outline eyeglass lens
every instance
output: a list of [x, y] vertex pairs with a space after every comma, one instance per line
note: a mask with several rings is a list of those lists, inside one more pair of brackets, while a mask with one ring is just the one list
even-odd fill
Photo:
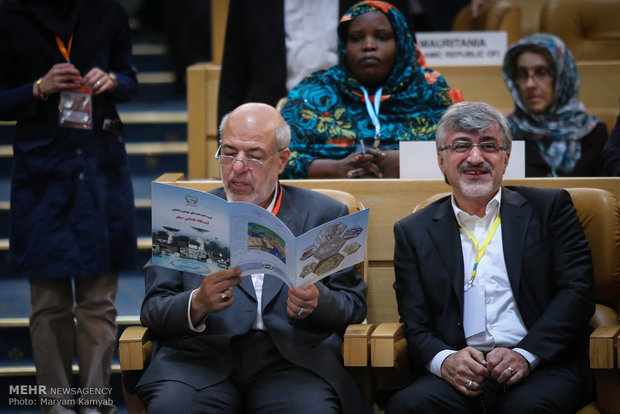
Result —
[[259, 160], [255, 159], [237, 158], [232, 156], [224, 155], [219, 155], [218, 160], [221, 165], [229, 166], [232, 165], [237, 161], [242, 162], [246, 168], [251, 169], [256, 169], [262, 167], [263, 163]]
[[544, 82], [550, 78], [552, 74], [550, 69], [546, 67], [537, 67], [531, 71], [523, 68], [519, 69], [516, 74], [516, 79], [518, 83], [525, 83], [531, 78], [538, 83]]
[[476, 146], [482, 151], [488, 153], [495, 153], [502, 149], [500, 145], [495, 141], [484, 141], [480, 143], [476, 144], [470, 141], [464, 140], [458, 140], [450, 144], [447, 148], [450, 148], [456, 152], [461, 153], [469, 152]]

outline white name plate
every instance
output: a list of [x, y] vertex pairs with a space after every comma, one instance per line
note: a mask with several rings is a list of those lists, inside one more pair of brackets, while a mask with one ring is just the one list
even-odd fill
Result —
[[[413, 179], [443, 179], [443, 175], [438, 165], [436, 145], [435, 141], [401, 141], [399, 146], [400, 178]], [[511, 154], [504, 178], [525, 178], [525, 141], [512, 141]]]
[[501, 65], [507, 48], [507, 33], [503, 31], [453, 31], [449, 32], [416, 32], [417, 43], [426, 59], [428, 67], [439, 66], [464, 66], [487, 65]]

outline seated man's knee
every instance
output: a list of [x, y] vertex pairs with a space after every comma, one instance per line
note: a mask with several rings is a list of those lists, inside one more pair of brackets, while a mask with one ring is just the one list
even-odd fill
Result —
[[[247, 412], [261, 413], [280, 414], [296, 413], [297, 414], [337, 414], [341, 411], [340, 402], [337, 395], [334, 390], [329, 387], [314, 387], [312, 382], [301, 390], [293, 392], [289, 390], [278, 394], [263, 392], [259, 395], [252, 391], [247, 397], [246, 406]], [[278, 389], [278, 386], [274, 386], [273, 389]]]
[[193, 397], [193, 393], [183, 393], [182, 388], [176, 384], [171, 384], [167, 381], [154, 384], [150, 384], [136, 389], [137, 394], [147, 409], [147, 413], [156, 414], [170, 412], [174, 412], [174, 406], [177, 405], [180, 398], [184, 401], [189, 401]]
[[397, 392], [386, 402], [385, 414], [395, 414], [411, 412], [428, 413], [440, 412], [443, 413], [463, 413], [468, 411], [468, 404], [465, 397], [462, 395], [444, 380], [433, 375], [420, 378], [406, 388]]
[[178, 412], [181, 403], [184, 412], [193, 413], [225, 414], [238, 412], [240, 399], [236, 390], [232, 384], [224, 383], [217, 384], [213, 386], [198, 390], [186, 384], [175, 381], [163, 381], [155, 383], [144, 385], [136, 389], [137, 395], [146, 407], [149, 414], [165, 414]]
[[276, 412], [286, 413], [309, 414], [337, 414], [341, 411], [338, 399], [334, 397], [320, 401], [298, 400], [291, 400], [287, 406]]
[[396, 393], [387, 401], [385, 409], [385, 414], [394, 414], [410, 412], [427, 412], [428, 407], [433, 407], [432, 399], [426, 392], [419, 392], [411, 386]]
[[[574, 412], [579, 408], [578, 404], [567, 401], [560, 401], [552, 396], [537, 395], [536, 398], [511, 398], [501, 406], [500, 411], [503, 414], [514, 414], [529, 413], [533, 414], [540, 413], [561, 413]], [[573, 406], [572, 409], [568, 407]]]

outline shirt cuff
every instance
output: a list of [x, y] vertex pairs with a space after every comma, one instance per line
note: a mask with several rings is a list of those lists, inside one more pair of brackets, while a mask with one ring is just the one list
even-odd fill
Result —
[[190, 294], [188, 304], [187, 313], [188, 325], [190, 329], [191, 330], [195, 332], [203, 332], [206, 328], [206, 319], [208, 318], [209, 314], [206, 315], [198, 324], [194, 326], [192, 323], [191, 318], [191, 306], [192, 300], [194, 293], [197, 289], [194, 289]]
[[516, 348], [512, 349], [520, 354], [529, 362], [530, 366], [530, 370], [534, 370], [536, 367], [540, 362], [540, 358], [533, 354], [521, 348]]
[[441, 378], [442, 378], [441, 371], [441, 367], [445, 359], [450, 355], [458, 351], [446, 349], [439, 352], [435, 355], [428, 365], [427, 368], [431, 373]]

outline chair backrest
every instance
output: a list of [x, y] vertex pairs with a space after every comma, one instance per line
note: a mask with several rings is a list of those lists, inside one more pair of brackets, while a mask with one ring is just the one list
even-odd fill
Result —
[[[363, 210], [364, 208], [363, 204], [356, 199], [352, 194], [344, 191], [332, 189], [313, 189], [313, 190], [328, 196], [343, 204], [347, 205], [350, 214]], [[368, 263], [367, 246], [364, 257], [364, 261], [358, 265], [358, 269], [366, 285], [366, 289], [368, 289], [368, 282], [367, 278], [368, 272]]]
[[541, 10], [544, 4], [547, 0], [508, 0], [510, 1], [518, 6], [522, 13], [521, 37], [525, 37], [537, 32], [539, 24]]
[[589, 60], [620, 60], [620, 1], [616, 0], [549, 0], [541, 9], [538, 25], [538, 31], [554, 34], [562, 39], [578, 61]]
[[472, 18], [471, 6], [468, 5], [461, 9], [455, 18], [453, 23], [452, 30], [465, 31], [480, 31], [484, 30], [499, 31], [506, 31], [509, 45], [521, 37], [522, 13], [520, 8], [507, 2], [499, 2], [497, 3], [486, 3], [481, 5], [476, 18]]
[[349, 209], [349, 214], [364, 210], [363, 204], [356, 199], [352, 194], [344, 191], [332, 189], [313, 189], [313, 190], [328, 196], [346, 205]]
[[[616, 197], [611, 193], [605, 190], [593, 188], [566, 188], [570, 195], [590, 246], [593, 261], [597, 303], [605, 305], [615, 310], [619, 310], [620, 290], [620, 205]], [[415, 207], [414, 212], [418, 211], [450, 193], [438, 193], [424, 200]]]
[[615, 196], [608, 191], [592, 188], [566, 188], [571, 196], [586, 237], [589, 242], [594, 266], [597, 302], [618, 310], [620, 291], [620, 208], [619, 203]]

